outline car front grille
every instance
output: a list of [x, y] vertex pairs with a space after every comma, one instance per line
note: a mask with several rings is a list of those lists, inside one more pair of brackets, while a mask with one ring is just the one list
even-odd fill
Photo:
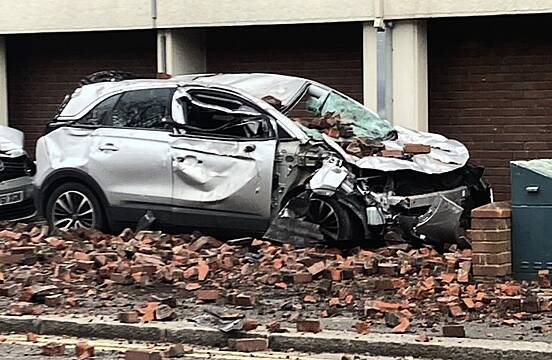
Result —
[[33, 199], [29, 199], [22, 202], [8, 205], [0, 206], [0, 221], [21, 219], [26, 218], [32, 216], [35, 212], [35, 208]]
[[0, 182], [17, 178], [27, 176], [27, 172], [26, 174], [28, 160], [25, 156], [21, 156], [16, 158], [8, 158], [0, 157]]

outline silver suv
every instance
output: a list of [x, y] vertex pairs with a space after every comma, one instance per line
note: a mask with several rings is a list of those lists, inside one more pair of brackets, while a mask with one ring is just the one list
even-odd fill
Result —
[[[228, 232], [264, 232], [272, 222], [268, 237], [300, 236], [333, 241], [380, 237], [390, 231], [420, 239], [456, 237], [462, 213], [476, 204], [487, 201], [488, 190], [481, 179], [482, 171], [467, 164], [469, 155], [463, 144], [439, 135], [414, 131], [392, 125], [353, 99], [324, 85], [301, 78], [270, 74], [205, 74], [179, 76], [164, 80], [139, 79], [96, 82], [81, 86], [64, 101], [47, 134], [38, 141], [36, 156], [38, 171], [34, 182], [40, 193], [39, 207], [52, 226], [63, 229], [86, 228], [117, 229], [137, 222], [148, 210], [153, 212], [159, 225], [210, 229]], [[300, 229], [304, 223], [312, 225], [306, 233]]]
[[33, 217], [36, 213], [33, 197], [34, 197], [34, 190], [32, 182], [32, 177], [35, 171], [35, 166], [23, 148], [24, 135], [21, 131], [5, 126], [0, 125], [0, 221], [15, 221], [24, 220]]

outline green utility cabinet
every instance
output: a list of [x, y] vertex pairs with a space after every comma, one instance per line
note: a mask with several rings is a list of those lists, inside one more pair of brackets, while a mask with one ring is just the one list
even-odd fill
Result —
[[545, 269], [552, 270], [552, 159], [540, 159], [525, 161], [511, 161], [512, 207], [512, 258], [513, 276], [517, 279], [536, 279], [538, 270]]

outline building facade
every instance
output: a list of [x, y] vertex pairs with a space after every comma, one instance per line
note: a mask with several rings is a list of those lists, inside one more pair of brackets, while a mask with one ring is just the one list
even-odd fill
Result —
[[179, 74], [205, 72], [273, 72], [307, 77], [337, 88], [361, 101], [398, 125], [441, 133], [464, 142], [470, 150], [474, 161], [486, 167], [487, 178], [494, 188], [497, 200], [509, 198], [509, 160], [552, 157], [552, 34], [544, 28], [552, 18], [552, 0], [339, 0], [273, 0], [229, 0], [206, 1], [178, 0], [38, 0], [19, 1], [5, 0], [0, 3], [0, 122], [24, 130], [30, 152], [65, 95], [73, 90], [82, 76], [101, 70], [119, 69], [154, 78], [158, 73]]

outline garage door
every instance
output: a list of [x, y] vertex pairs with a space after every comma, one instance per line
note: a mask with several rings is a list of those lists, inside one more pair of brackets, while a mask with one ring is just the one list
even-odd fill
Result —
[[149, 77], [156, 76], [156, 34], [151, 31], [133, 31], [131, 32], [106, 32], [59, 34], [19, 35], [9, 37], [7, 41], [9, 124], [24, 131], [26, 135], [26, 148], [33, 153], [36, 140], [43, 134], [46, 124], [51, 120], [64, 96], [74, 90], [83, 76], [100, 70], [113, 69], [123, 70]]
[[210, 29], [207, 34], [207, 72], [270, 72], [298, 76], [313, 79], [342, 91], [362, 102], [362, 25], [358, 23], [345, 24], [313, 25], [272, 26], [258, 26]]
[[455, 138], [467, 144], [474, 160], [487, 168], [487, 178], [494, 188], [497, 199], [509, 199], [509, 161], [515, 159], [552, 158], [552, 36], [547, 26], [552, 16], [531, 16], [499, 17], [471, 19], [440, 20], [432, 21], [429, 26], [430, 130]]

